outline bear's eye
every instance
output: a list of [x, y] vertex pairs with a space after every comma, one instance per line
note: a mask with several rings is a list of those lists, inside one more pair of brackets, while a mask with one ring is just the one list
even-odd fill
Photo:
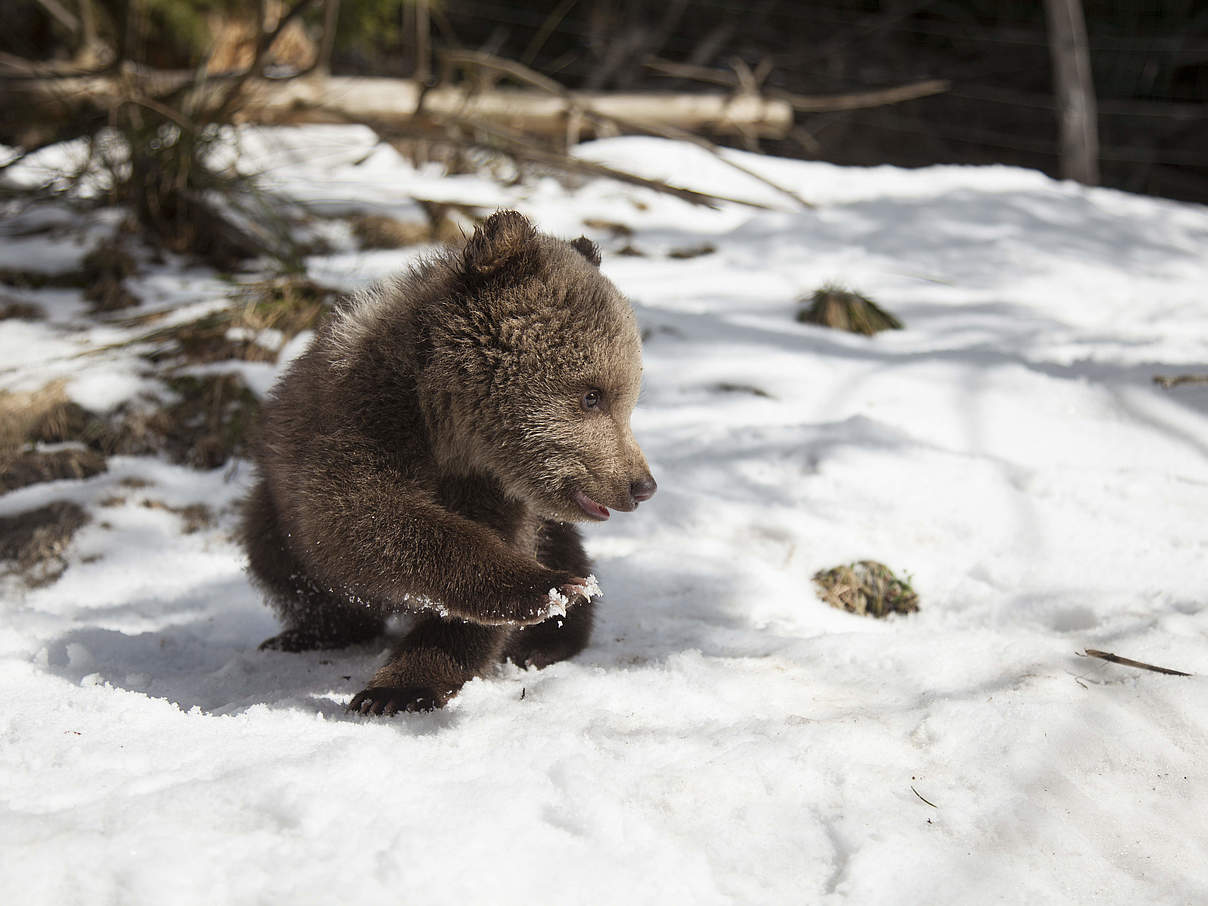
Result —
[[600, 408], [603, 400], [603, 392], [597, 389], [592, 389], [585, 393], [581, 399], [581, 404], [584, 410], [594, 410]]

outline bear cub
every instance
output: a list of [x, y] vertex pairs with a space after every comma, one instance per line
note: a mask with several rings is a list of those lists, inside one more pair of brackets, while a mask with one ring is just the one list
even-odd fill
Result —
[[657, 488], [629, 425], [641, 378], [640, 337], [632, 307], [599, 269], [599, 251], [586, 237], [568, 243], [540, 233], [520, 213], [502, 210], [479, 226], [463, 248], [440, 251], [402, 275], [345, 300], [283, 376], [265, 403], [255, 457], [259, 478], [245, 505], [242, 534], [252, 576], [284, 623], [284, 631], [260, 647], [292, 651], [345, 646], [377, 637], [390, 613], [414, 611], [419, 618], [388, 661], [348, 706], [359, 713], [388, 714], [441, 707], [469, 680], [502, 659], [538, 668], [576, 654], [588, 643], [594, 596], [599, 593], [575, 522], [608, 519], [610, 509], [632, 511]]

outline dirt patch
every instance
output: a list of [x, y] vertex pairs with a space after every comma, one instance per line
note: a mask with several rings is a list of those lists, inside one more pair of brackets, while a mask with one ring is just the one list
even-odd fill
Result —
[[37, 509], [0, 519], [0, 560], [5, 563], [8, 572], [17, 574], [31, 587], [46, 585], [58, 579], [67, 567], [66, 551], [74, 535], [88, 520], [88, 516], [77, 503], [59, 501]]
[[0, 295], [0, 320], [44, 320], [46, 316], [44, 311], [37, 305], [8, 297]]
[[912, 613], [918, 611], [918, 597], [909, 582], [897, 578], [887, 566], [875, 561], [866, 560], [817, 572], [813, 577], [820, 598], [830, 606], [860, 615], [883, 618], [890, 613]]
[[82, 268], [56, 272], [47, 272], [14, 268], [0, 268], [0, 283], [17, 288], [38, 290], [48, 288], [70, 288], [81, 289], [87, 285], [87, 278]]
[[0, 475], [0, 494], [41, 482], [69, 479], [83, 479], [106, 471], [106, 461], [103, 455], [85, 447], [50, 451], [29, 451], [19, 454]]

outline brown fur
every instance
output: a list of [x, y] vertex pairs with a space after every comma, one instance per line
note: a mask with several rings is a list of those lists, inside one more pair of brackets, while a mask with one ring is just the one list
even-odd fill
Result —
[[[477, 229], [463, 249], [441, 252], [396, 279], [348, 300], [283, 377], [264, 406], [262, 439], [257, 454], [261, 478], [247, 501], [243, 531], [252, 573], [288, 627], [263, 647], [299, 650], [342, 646], [377, 636], [387, 614], [404, 610], [426, 611], [395, 653], [349, 706], [369, 714], [440, 707], [467, 681], [503, 657], [539, 667], [573, 655], [587, 645], [592, 606], [578, 598], [565, 618], [548, 619], [550, 588], [572, 593], [591, 568], [574, 525], [589, 517], [582, 495], [606, 507], [629, 511], [653, 493], [654, 483], [628, 425], [640, 382], [640, 342], [633, 311], [615, 287], [598, 272], [599, 252], [588, 239], [567, 243], [540, 234], [517, 212], [498, 212]], [[602, 390], [598, 404], [584, 395]]]

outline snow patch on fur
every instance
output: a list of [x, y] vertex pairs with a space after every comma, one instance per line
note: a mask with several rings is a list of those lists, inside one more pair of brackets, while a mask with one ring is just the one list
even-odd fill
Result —
[[586, 602], [597, 596], [602, 596], [602, 590], [596, 577], [593, 573], [581, 584], [571, 584], [564, 587], [573, 593], [570, 597], [557, 588], [551, 588], [548, 593], [549, 605], [545, 614], [546, 618], [555, 617], [565, 617], [571, 602], [571, 597], [582, 597]]

